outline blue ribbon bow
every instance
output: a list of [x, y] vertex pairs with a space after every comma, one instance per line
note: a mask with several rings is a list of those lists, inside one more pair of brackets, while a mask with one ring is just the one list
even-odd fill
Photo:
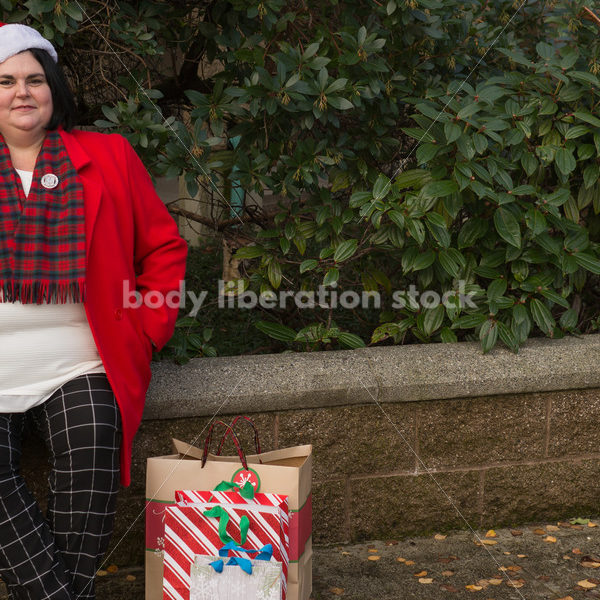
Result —
[[[272, 544], [267, 544], [259, 550], [244, 548], [235, 544], [233, 541], [220, 548], [219, 553], [219, 557], [228, 557], [229, 551], [245, 552], [249, 554], [257, 554], [253, 559], [267, 561], [271, 560], [273, 552]], [[252, 574], [252, 564], [250, 559], [235, 556], [228, 559], [227, 566], [239, 566], [242, 570], [250, 575]], [[217, 573], [222, 573], [225, 564], [222, 558], [212, 562], [210, 564]]]

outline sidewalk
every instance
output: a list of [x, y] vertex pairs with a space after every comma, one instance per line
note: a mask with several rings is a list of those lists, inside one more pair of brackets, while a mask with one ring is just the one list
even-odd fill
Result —
[[[494, 532], [477, 531], [483, 543], [478, 541], [473, 533], [462, 531], [443, 535], [330, 547], [315, 547], [313, 559], [313, 600], [533, 600], [584, 600], [600, 597], [600, 526], [563, 522], [522, 526], [514, 529], [499, 529]], [[143, 568], [120, 570], [98, 577], [97, 600], [143, 600]], [[591, 520], [591, 525], [600, 524], [600, 518]]]

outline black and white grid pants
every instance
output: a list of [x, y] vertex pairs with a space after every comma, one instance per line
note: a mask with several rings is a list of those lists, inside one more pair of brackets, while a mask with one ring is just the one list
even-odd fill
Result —
[[45, 517], [28, 490], [20, 473], [21, 442], [25, 413], [0, 414], [0, 576], [7, 585], [12, 600], [94, 600], [94, 575], [107, 548], [112, 531], [119, 480], [119, 453], [121, 437], [120, 414], [111, 388], [104, 373], [79, 376], [58, 390], [42, 405], [30, 409], [33, 419], [49, 450], [51, 467], [47, 513]]

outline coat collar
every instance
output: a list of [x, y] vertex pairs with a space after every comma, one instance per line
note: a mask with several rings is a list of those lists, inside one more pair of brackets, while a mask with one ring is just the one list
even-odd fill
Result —
[[78, 172], [86, 165], [91, 162], [91, 159], [81, 144], [78, 140], [75, 132], [73, 133], [68, 132], [61, 127], [57, 130], [62, 139], [68, 154], [74, 166]]
[[84, 188], [85, 232], [86, 230], [86, 256], [88, 258], [93, 238], [94, 227], [100, 205], [104, 187], [101, 173], [96, 169], [84, 147], [80, 142], [76, 130], [71, 133], [66, 131], [62, 128], [58, 128], [58, 132], [62, 139], [70, 159], [78, 173]]

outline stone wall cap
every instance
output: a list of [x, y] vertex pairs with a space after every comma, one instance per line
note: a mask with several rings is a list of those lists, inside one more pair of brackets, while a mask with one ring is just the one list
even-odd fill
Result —
[[554, 340], [539, 338], [528, 340], [516, 354], [499, 347], [484, 355], [478, 343], [420, 344], [327, 352], [270, 354], [194, 359], [182, 366], [165, 361], [153, 363], [153, 380], [148, 393], [144, 419], [153, 419], [315, 408], [341, 405], [474, 397], [600, 387], [600, 334], [592, 334]]

